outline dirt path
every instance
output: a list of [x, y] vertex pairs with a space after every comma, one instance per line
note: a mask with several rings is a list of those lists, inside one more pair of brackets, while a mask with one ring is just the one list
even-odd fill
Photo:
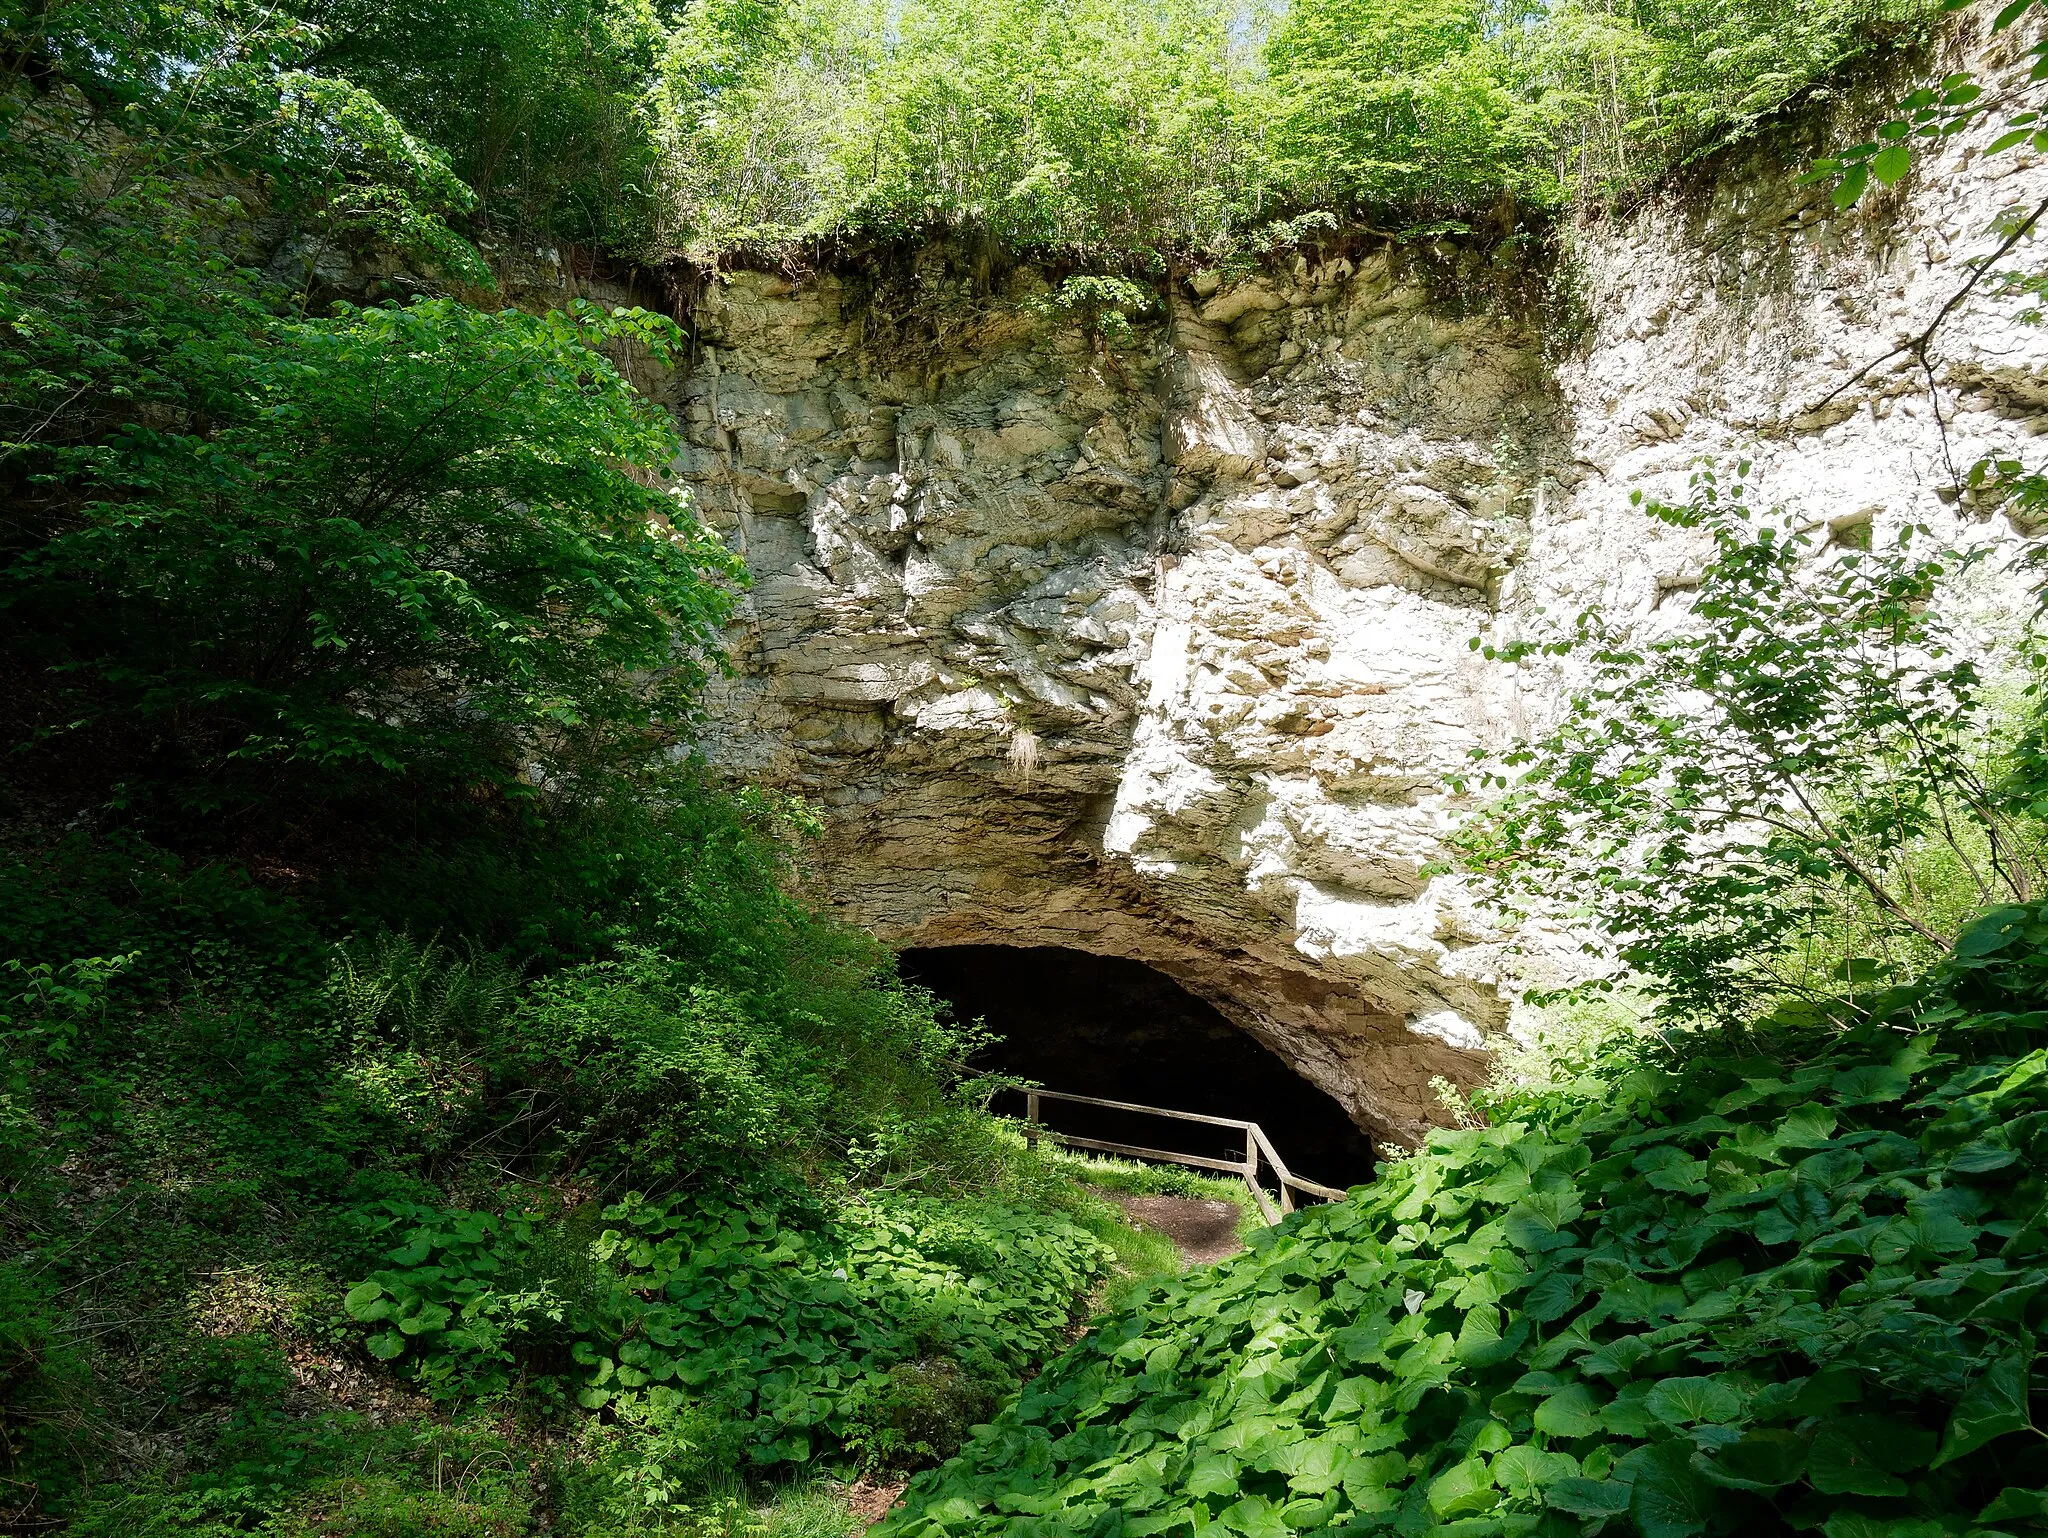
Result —
[[859, 1479], [840, 1488], [839, 1493], [853, 1516], [856, 1527], [862, 1532], [880, 1521], [899, 1499], [906, 1485], [904, 1480], [876, 1479], [863, 1474]]
[[1202, 1200], [1165, 1196], [1118, 1196], [1113, 1197], [1135, 1223], [1162, 1233], [1174, 1241], [1186, 1266], [1206, 1265], [1225, 1258], [1244, 1248], [1238, 1234], [1241, 1208], [1223, 1200]]
[[[1174, 1242], [1185, 1266], [1201, 1266], [1226, 1258], [1244, 1248], [1238, 1232], [1241, 1208], [1227, 1201], [1187, 1199], [1169, 1196], [1131, 1196], [1103, 1192], [1120, 1205], [1135, 1224], [1161, 1232]], [[862, 1531], [882, 1518], [899, 1498], [905, 1485], [900, 1481], [875, 1481], [865, 1476], [839, 1491]]]

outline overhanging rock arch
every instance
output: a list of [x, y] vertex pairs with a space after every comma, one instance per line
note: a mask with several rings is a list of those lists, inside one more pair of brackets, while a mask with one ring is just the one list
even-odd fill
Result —
[[[1161, 1148], [1242, 1164], [1248, 1137], [1236, 1129], [1082, 1103], [1065, 1096], [1089, 1097], [1203, 1116], [1253, 1122], [1290, 1172], [1330, 1189], [1370, 1182], [1376, 1165], [1372, 1142], [1343, 1106], [1206, 1002], [1145, 963], [1059, 947], [974, 945], [906, 949], [900, 957], [904, 977], [948, 1001], [961, 1021], [983, 1021], [993, 1036], [972, 1058], [973, 1067], [998, 1075], [1016, 1075], [1054, 1092], [1040, 1099], [1041, 1118], [1058, 1131], [1130, 1146]], [[1029, 1109], [1025, 1098], [1005, 1093], [996, 1104], [1013, 1115]]]
[[[1394, 316], [1400, 344], [1428, 360], [1403, 388], [1438, 396], [1439, 431], [1388, 433], [1365, 406], [1383, 329], [1370, 318], [1401, 281], [1386, 257], [1317, 274], [1328, 366], [1288, 384], [1258, 373], [1271, 348], [1251, 311], [1180, 310], [1128, 356], [1105, 361], [1082, 338], [1032, 322], [993, 326], [937, 374], [908, 379], [862, 351], [846, 293], [827, 275], [801, 289], [752, 273], [714, 291], [700, 319], [705, 363], [680, 386], [695, 449], [685, 470], [706, 513], [746, 555], [757, 577], [734, 649], [740, 669], [714, 703], [711, 755], [738, 774], [808, 794], [827, 814], [818, 865], [841, 910], [899, 947], [979, 943], [1059, 945], [1144, 962], [1179, 980], [1328, 1091], [1377, 1139], [1410, 1143], [1446, 1113], [1431, 1081], [1476, 1082], [1482, 1037], [1506, 1012], [1491, 980], [1494, 946], [1446, 883], [1426, 876], [1443, 814], [1442, 781], [1489, 725], [1466, 639], [1490, 612], [1492, 586], [1515, 554], [1511, 490], [1478, 438], [1512, 416], [1540, 436], [1550, 409], [1532, 338], [1483, 322]], [[1354, 420], [1314, 428], [1335, 392]]]
[[[1956, 162], [1912, 183], [1896, 220], [1815, 222], [1783, 167], [1756, 160], [1716, 176], [1711, 206], [1675, 196], [1572, 239], [1584, 331], [1552, 348], [1538, 318], [1488, 297], [1489, 253], [1344, 241], [1239, 282], [1196, 275], [1114, 355], [1023, 305], [1042, 278], [1020, 269], [993, 295], [937, 248], [916, 257], [920, 324], [872, 324], [881, 284], [739, 272], [710, 283], [696, 312], [693, 367], [657, 386], [687, 428], [682, 478], [756, 574], [703, 747], [736, 776], [806, 794], [826, 815], [818, 872], [841, 911], [899, 945], [1056, 944], [1142, 961], [1183, 982], [1328, 1090], [1378, 1139], [1406, 1143], [1449, 1115], [1431, 1081], [1477, 1082], [1485, 1037], [1506, 1023], [1511, 954], [1432, 864], [1467, 754], [1539, 720], [1552, 701], [1467, 649], [1475, 635], [1589, 607], [1648, 622], [1700, 552], [1629, 505], [1631, 490], [1677, 499], [1701, 455], [1750, 454], [1773, 499], [1944, 526], [1941, 424], [1889, 374], [1839, 393], [1846, 358], [1878, 356], [1947, 297], [1949, 269], [1903, 258], [1888, 229], [1953, 245], [2042, 178]], [[1952, 437], [2002, 444], [2047, 366], [2048, 339], [1990, 300], [1955, 319], [1943, 347]]]
[[1146, 880], [1100, 850], [1089, 822], [1072, 818], [1073, 798], [960, 775], [896, 774], [879, 764], [873, 778], [833, 806], [815, 859], [841, 912], [901, 950], [975, 945], [1054, 946], [1144, 963], [1206, 1001], [1342, 1105], [1375, 1139], [1411, 1143], [1443, 1114], [1432, 1080], [1471, 1083], [1483, 1070], [1483, 1057], [1469, 1047], [1416, 1030], [1409, 1016], [1380, 1004], [1343, 976], [1322, 976], [1303, 960], [1284, 933], [1274, 936], [1253, 907], [1191, 915], [1159, 900]]

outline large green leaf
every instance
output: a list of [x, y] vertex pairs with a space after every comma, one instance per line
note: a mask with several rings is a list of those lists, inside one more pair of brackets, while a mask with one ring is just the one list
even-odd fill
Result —
[[1575, 1302], [1577, 1290], [1573, 1278], [1565, 1272], [1553, 1270], [1542, 1274], [1522, 1296], [1521, 1313], [1528, 1319], [1539, 1324], [1552, 1322], [1568, 1313]]
[[406, 1347], [405, 1337], [395, 1330], [388, 1329], [372, 1335], [365, 1341], [365, 1346], [372, 1356], [383, 1361], [390, 1361], [404, 1354]]
[[1650, 1415], [1667, 1425], [1677, 1427], [1700, 1422], [1725, 1422], [1733, 1419], [1741, 1412], [1742, 1398], [1735, 1390], [1710, 1377], [1679, 1377], [1660, 1380], [1648, 1392], [1643, 1402]]
[[1545, 1502], [1554, 1509], [1587, 1519], [1598, 1519], [1616, 1516], [1628, 1510], [1631, 1500], [1631, 1487], [1626, 1483], [1580, 1477], [1567, 1477], [1552, 1484], [1544, 1492]]
[[1447, 1519], [1471, 1514], [1490, 1508], [1498, 1499], [1486, 1461], [1477, 1457], [1463, 1460], [1432, 1480], [1428, 1488], [1428, 1505], [1441, 1517]]
[[1911, 1087], [1911, 1081], [1906, 1074], [1888, 1065], [1864, 1065], [1835, 1074], [1831, 1088], [1836, 1099], [1844, 1105], [1869, 1105], [1899, 1100]]
[[1580, 1384], [1569, 1387], [1545, 1399], [1534, 1411], [1534, 1423], [1537, 1429], [1550, 1435], [1568, 1438], [1578, 1438], [1592, 1435], [1600, 1429], [1593, 1392], [1587, 1385]]
[[1825, 1538], [1954, 1538], [1949, 1529], [1937, 1520], [1878, 1515], [1853, 1508], [1838, 1509], [1829, 1516], [1822, 1528]]
[[1861, 1445], [1835, 1428], [1822, 1427], [1816, 1435], [1808, 1456], [1808, 1474], [1815, 1488], [1826, 1495], [1902, 1496], [1908, 1487], [1904, 1480], [1886, 1471], [1871, 1459]]
[[417, 1311], [399, 1318], [396, 1322], [398, 1329], [408, 1335], [431, 1334], [443, 1328], [451, 1317], [451, 1311], [447, 1306], [436, 1303], [429, 1303], [421, 1306]]
[[1706, 1530], [1719, 1499], [1715, 1488], [1692, 1469], [1689, 1444], [1667, 1443], [1656, 1446], [1640, 1461], [1633, 1484], [1629, 1510], [1645, 1538], [1688, 1538]]
[[1770, 1490], [1789, 1484], [1805, 1470], [1808, 1453], [1807, 1441], [1788, 1429], [1751, 1430], [1739, 1440], [1693, 1457], [1693, 1468], [1715, 1483], [1739, 1489]]
[[1930, 1431], [1893, 1417], [1856, 1413], [1827, 1420], [1816, 1430], [1808, 1458], [1808, 1474], [1815, 1488], [1823, 1493], [1874, 1496], [1896, 1496], [1906, 1494], [1907, 1484], [1900, 1476], [1925, 1466], [1933, 1453], [1936, 1439]]
[[1539, 1252], [1560, 1247], [1570, 1241], [1565, 1227], [1580, 1215], [1582, 1208], [1574, 1192], [1569, 1189], [1536, 1192], [1516, 1204], [1505, 1217], [1506, 1237], [1519, 1248]]
[[1954, 1173], [1968, 1175], [1987, 1174], [2007, 1167], [2018, 1161], [2018, 1154], [1995, 1135], [1981, 1138], [1960, 1150], [1946, 1161], [1946, 1167]]
[[1972, 1384], [1962, 1396], [1950, 1418], [1934, 1468], [1942, 1467], [2005, 1435], [2032, 1427], [2028, 1402], [2031, 1352], [2021, 1351], [2010, 1354], [1995, 1363]]
[[1907, 145], [1893, 142], [1882, 149], [1870, 162], [1871, 174], [1883, 185], [1890, 186], [1902, 179], [1911, 167], [1911, 152]]
[[2039, 1523], [2048, 1521], [2048, 1490], [2007, 1487], [1977, 1516], [1977, 1522], [1987, 1524], [2010, 1520], [2020, 1520]]
[[1217, 1452], [1197, 1460], [1184, 1477], [1183, 1488], [1192, 1496], [1236, 1495], [1239, 1488], [1239, 1466], [1236, 1458], [1229, 1452]]
[[365, 1281], [350, 1289], [343, 1300], [345, 1310], [350, 1317], [360, 1322], [374, 1322], [389, 1318], [393, 1311], [393, 1305], [386, 1296], [382, 1285], [374, 1281]]
[[1273, 1466], [1287, 1477], [1290, 1490], [1297, 1495], [1319, 1495], [1337, 1486], [1342, 1480], [1351, 1457], [1348, 1437], [1333, 1434], [1285, 1446], [1272, 1460]]
[[1964, 928], [1952, 950], [1957, 959], [1967, 961], [1976, 960], [2005, 950], [2024, 936], [2027, 924], [2033, 919], [2032, 909], [2008, 906], [1988, 910]]
[[1492, 1460], [1491, 1471], [1493, 1480], [1510, 1495], [1526, 1500], [1541, 1501], [1550, 1488], [1567, 1479], [1578, 1477], [1580, 1468], [1578, 1460], [1565, 1453], [1540, 1451], [1526, 1444], [1517, 1444], [1498, 1453]]

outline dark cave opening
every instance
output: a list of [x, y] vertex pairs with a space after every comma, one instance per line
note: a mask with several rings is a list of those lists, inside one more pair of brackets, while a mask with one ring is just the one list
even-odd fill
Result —
[[[1293, 1173], [1341, 1189], [1372, 1178], [1372, 1143], [1335, 1101], [1208, 1003], [1144, 963], [1055, 947], [963, 946], [903, 951], [902, 976], [947, 1000], [962, 1020], [981, 1019], [1002, 1039], [973, 1065], [1037, 1081], [1047, 1089], [1257, 1122]], [[1043, 1119], [1053, 1128], [1073, 1135], [1241, 1161], [1244, 1139], [1233, 1130], [1047, 1101]], [[998, 1103], [998, 1109], [1020, 1114], [1014, 1095]]]

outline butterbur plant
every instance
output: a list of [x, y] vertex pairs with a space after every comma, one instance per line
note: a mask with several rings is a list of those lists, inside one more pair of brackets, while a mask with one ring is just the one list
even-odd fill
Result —
[[1454, 847], [1485, 890], [1513, 912], [1569, 916], [1590, 926], [1596, 953], [1648, 980], [1665, 1016], [1740, 1021], [1787, 992], [1870, 991], [1906, 978], [1946, 949], [1963, 919], [1986, 904], [2027, 901], [2042, 885], [2041, 857], [2033, 815], [2005, 792], [1987, 677], [1942, 617], [1957, 577], [1974, 561], [1910, 526], [1864, 550], [1831, 540], [1827, 524], [1751, 507], [1746, 464], [1733, 477], [1702, 467], [1683, 506], [1637, 500], [1659, 523], [1704, 534], [1712, 549], [1687, 613], [1660, 627], [1589, 612], [1549, 638], [1473, 646], [1507, 662], [1550, 657], [1579, 678], [1549, 733], [1513, 746], [1468, 783], [1496, 794], [1457, 830]]
[[2048, 1275], [2040, 1172], [2048, 1155], [2048, 1054], [2041, 1050], [2043, 910], [2015, 905], [1966, 929], [1953, 958], [1876, 1020], [1840, 1011], [1831, 1030], [1787, 1029], [1719, 1051], [1672, 1052], [1650, 1039], [1610, 1053], [1570, 1085], [1487, 1100], [1490, 1126], [1440, 1131], [1345, 1202], [1313, 1208], [1256, 1237], [1245, 1257], [1171, 1280], [1105, 1320], [1030, 1385], [948, 1465], [914, 1482], [881, 1538], [1120, 1534], [1127, 1538], [1285, 1538], [1298, 1533], [1397, 1538], [1674, 1538], [1802, 1532], [1829, 1538], [2016, 1538], [2048, 1526], [2048, 1456], [2038, 1372]]
[[[723, 1434], [733, 1456], [764, 1466], [790, 1465], [851, 1447], [885, 1458], [951, 1439], [1061, 1339], [1074, 1306], [1105, 1269], [1101, 1245], [1065, 1220], [1013, 1208], [875, 1193], [837, 1214], [783, 1200], [752, 1206], [633, 1195], [603, 1211], [607, 1226], [580, 1247], [539, 1217], [445, 1212], [394, 1201], [375, 1222], [394, 1244], [384, 1266], [346, 1295], [348, 1314], [367, 1328], [364, 1346], [446, 1401], [490, 1396], [515, 1386], [674, 1436], [673, 1462], [684, 1459], [685, 1443]], [[632, 1487], [657, 1506], [682, 1488], [643, 1468]]]

